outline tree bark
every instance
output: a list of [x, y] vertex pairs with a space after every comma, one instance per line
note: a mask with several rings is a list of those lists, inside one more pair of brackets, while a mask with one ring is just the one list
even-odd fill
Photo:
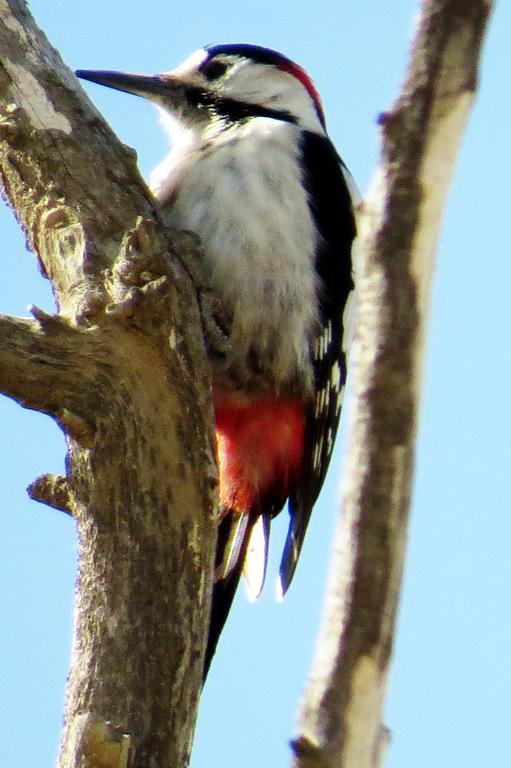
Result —
[[320, 631], [312, 669], [302, 701], [292, 763], [295, 768], [371, 768], [380, 767], [388, 735], [380, 719], [392, 647], [405, 548], [430, 288], [435, 249], [444, 199], [452, 175], [456, 153], [476, 87], [478, 60], [492, 3], [480, 0], [468, 3], [457, 0], [423, 0], [407, 71], [399, 97], [388, 113], [381, 116], [382, 156], [360, 219], [356, 254], [358, 306], [357, 334], [351, 364], [353, 397], [350, 405], [351, 423], [342, 481], [341, 515], [336, 532]]
[[25, 406], [45, 412], [57, 420], [67, 437], [67, 478], [42, 477], [33, 485], [31, 494], [71, 513], [77, 522], [78, 565], [73, 648], [59, 761], [60, 768], [103, 766], [187, 765], [202, 677], [204, 643], [208, 625], [215, 539], [215, 472], [209, 378], [196, 287], [190, 279], [190, 266], [196, 263], [197, 244], [192, 237], [172, 237], [161, 226], [155, 204], [136, 169], [133, 156], [117, 140], [34, 23], [22, 0], [0, 0], [0, 172], [3, 189], [45, 274], [51, 280], [59, 312], [53, 317], [33, 308], [34, 320], [0, 317], [0, 390]]
[[[0, 0], [0, 174], [4, 191], [55, 294], [59, 315], [48, 315], [33, 307], [33, 320], [0, 316], [0, 390], [25, 406], [47, 413], [61, 425], [68, 443], [67, 477], [42, 476], [31, 485], [31, 495], [75, 516], [79, 553], [73, 651], [59, 764], [63, 768], [185, 766], [188, 761], [202, 674], [203, 645], [208, 623], [215, 533], [215, 472], [212, 443], [212, 413], [199, 307], [205, 294], [196, 271], [198, 245], [192, 238], [165, 231], [131, 154], [117, 140], [33, 22], [23, 0]], [[295, 768], [377, 768], [385, 740], [381, 710], [391, 650], [404, 551], [431, 274], [441, 210], [461, 132], [475, 89], [479, 50], [491, 3], [483, 0], [424, 0], [407, 74], [399, 100], [383, 118], [383, 160], [363, 210], [358, 247], [359, 326], [353, 361], [352, 422], [343, 485], [343, 513], [336, 538], [320, 637], [293, 744]]]

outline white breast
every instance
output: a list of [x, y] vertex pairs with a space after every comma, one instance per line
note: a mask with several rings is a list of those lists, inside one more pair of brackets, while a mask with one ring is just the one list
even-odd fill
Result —
[[251, 359], [271, 374], [276, 386], [299, 377], [311, 380], [309, 344], [311, 335], [316, 325], [316, 285], [313, 256], [317, 241], [317, 235], [303, 187], [298, 152], [298, 129], [294, 125], [264, 118], [256, 118], [237, 128], [217, 135], [197, 148], [176, 149], [156, 170], [151, 180], [155, 194], [163, 203], [166, 223], [173, 227], [192, 230], [200, 236], [205, 249], [212, 286], [233, 318], [231, 337], [233, 356], [229, 362], [235, 369]]

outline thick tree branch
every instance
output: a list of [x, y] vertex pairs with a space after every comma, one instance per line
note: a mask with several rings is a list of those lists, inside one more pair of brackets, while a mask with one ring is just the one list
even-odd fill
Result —
[[186, 262], [198, 248], [192, 238], [172, 239], [161, 227], [154, 201], [137, 172], [132, 156], [116, 139], [34, 23], [23, 0], [0, 0], [0, 176], [5, 194], [55, 291], [60, 318], [34, 311], [36, 320], [0, 319], [0, 389], [23, 404], [50, 414], [61, 424], [68, 442], [67, 479], [38, 481], [32, 493], [71, 512], [77, 523], [79, 553], [73, 649], [60, 760], [61, 768], [109, 766], [187, 765], [202, 677], [203, 648], [208, 622], [216, 528], [214, 510], [215, 472], [212, 445], [212, 416], [209, 382], [197, 297]]
[[87, 340], [87, 333], [74, 328], [65, 320], [50, 315], [45, 331], [40, 321], [23, 318], [17, 318], [0, 315], [0, 391], [16, 400], [26, 407], [53, 415], [59, 410], [82, 398], [87, 381], [80, 381], [78, 374], [82, 368], [85, 377], [89, 372], [91, 366], [82, 366], [81, 362], [91, 350]]
[[382, 162], [371, 188], [361, 220], [358, 247], [359, 324], [353, 363], [352, 421], [343, 479], [342, 512], [335, 543], [320, 634], [311, 675], [304, 695], [294, 747], [295, 768], [375, 768], [380, 765], [385, 734], [381, 726], [381, 710], [391, 651], [405, 546], [424, 343], [434, 252], [442, 209], [463, 127], [474, 95], [481, 43], [492, 3], [479, 0], [468, 4], [459, 0], [424, 0], [402, 93], [390, 112], [382, 117], [383, 135]]

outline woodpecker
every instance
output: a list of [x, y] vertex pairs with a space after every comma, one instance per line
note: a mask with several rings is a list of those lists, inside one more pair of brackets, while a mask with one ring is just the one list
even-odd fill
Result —
[[167, 226], [195, 232], [203, 242], [206, 278], [228, 316], [228, 343], [222, 352], [211, 349], [213, 392], [219, 477], [219, 525], [210, 632], [205, 661], [206, 675], [243, 570], [249, 597], [255, 599], [262, 590], [266, 569], [270, 521], [288, 503], [290, 522], [280, 567], [279, 592], [284, 596], [292, 579], [312, 510], [324, 480], [334, 444], [346, 378], [350, 309], [353, 290], [351, 251], [355, 230], [352, 179], [327, 135], [322, 103], [310, 78], [302, 68], [276, 51], [250, 44], [227, 44], [200, 48], [175, 69], [151, 76], [110, 71], [79, 70], [78, 77], [146, 98], [157, 106], [172, 149], [151, 175], [151, 186]]

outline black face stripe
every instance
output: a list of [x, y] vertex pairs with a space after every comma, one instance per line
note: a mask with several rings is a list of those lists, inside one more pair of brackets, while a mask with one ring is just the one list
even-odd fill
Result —
[[217, 117], [226, 119], [231, 122], [234, 123], [255, 117], [265, 117], [281, 121], [292, 123], [296, 123], [296, 118], [287, 111], [271, 109], [260, 105], [228, 98], [219, 97], [213, 93], [200, 88], [191, 87], [187, 89], [187, 99], [190, 105], [198, 109], [206, 109], [214, 113]]

